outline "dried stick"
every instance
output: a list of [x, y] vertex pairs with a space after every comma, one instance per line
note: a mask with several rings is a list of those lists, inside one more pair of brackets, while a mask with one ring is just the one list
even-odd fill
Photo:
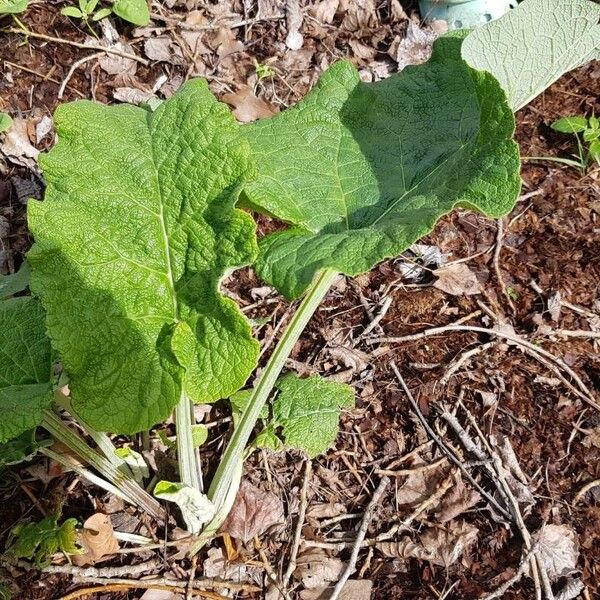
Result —
[[463, 474], [477, 490], [505, 519], [510, 520], [511, 515], [478, 483], [460, 460], [447, 447], [441, 439], [433, 430], [424, 416], [403, 378], [394, 361], [391, 361], [391, 365], [396, 377], [408, 398], [417, 417], [429, 435], [454, 464], [460, 469]]
[[297, 523], [296, 527], [288, 565], [282, 580], [282, 586], [285, 591], [291, 577], [296, 568], [297, 557], [301, 539], [302, 529], [306, 516], [308, 501], [308, 489], [312, 474], [312, 462], [308, 457], [305, 462], [305, 469], [303, 483], [300, 494], [300, 504]]
[[466, 352], [460, 356], [460, 358], [450, 365], [445, 373], [440, 380], [440, 385], [446, 385], [455, 373], [475, 356], [485, 352], [497, 344], [497, 340], [493, 340], [482, 345], [476, 347]]
[[[136, 581], [129, 581], [126, 583], [115, 583], [84, 588], [60, 597], [59, 600], [73, 600], [98, 593], [104, 593], [114, 591], [128, 591], [132, 589], [152, 589], [171, 592], [175, 586], [162, 584], [156, 584], [148, 582]], [[210, 600], [223, 600], [224, 596], [211, 592], [200, 590], [191, 590], [191, 595], [196, 596]]]
[[367, 507], [365, 513], [355, 540], [350, 559], [342, 575], [335, 586], [329, 600], [337, 600], [345, 584], [351, 575], [355, 570], [356, 564], [361, 546], [366, 536], [367, 530], [372, 520], [375, 511], [382, 497], [390, 482], [389, 478], [384, 476], [381, 479], [376, 490]]
[[393, 477], [409, 476], [418, 473], [434, 469], [443, 465], [449, 460], [445, 456], [433, 462], [417, 466], [413, 468], [397, 470], [378, 469], [374, 472], [379, 475], [383, 475]]
[[69, 45], [83, 49], [100, 51], [136, 61], [146, 66], [150, 64], [148, 60], [142, 58], [134, 54], [103, 46], [99, 44], [89, 43], [83, 43], [56, 37], [50, 36], [25, 29], [10, 27], [3, 31], [50, 42]]
[[[201, 578], [194, 581], [192, 587], [194, 589], [200, 590], [208, 588], [228, 590], [235, 593], [239, 593], [243, 592], [252, 593], [263, 591], [261, 587], [248, 584], [243, 584], [208, 578]], [[174, 588], [185, 590], [188, 585], [187, 581], [163, 578], [136, 581], [137, 584], [162, 585], [171, 588], [171, 592]], [[122, 584], [127, 585], [131, 580], [116, 578], [90, 578], [74, 577], [73, 580], [76, 583], [96, 584], [105, 586], [112, 584]]]
[[163, 563], [160, 559], [155, 558], [145, 562], [134, 565], [128, 565], [116, 567], [106, 567], [102, 568], [92, 567], [80, 567], [68, 564], [66, 565], [50, 565], [44, 568], [42, 572], [56, 574], [68, 574], [74, 577], [91, 578], [108, 578], [121, 577], [127, 575], [136, 576], [160, 568]]
[[106, 51], [102, 51], [97, 53], [86, 56], [74, 62], [60, 85], [57, 95], [58, 99], [62, 99], [67, 85], [77, 68], [78, 68], [83, 64], [90, 61], [97, 59], [105, 55]]

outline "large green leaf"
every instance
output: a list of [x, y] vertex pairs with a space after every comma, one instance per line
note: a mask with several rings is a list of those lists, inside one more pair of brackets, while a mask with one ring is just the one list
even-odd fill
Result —
[[142, 430], [167, 417], [183, 393], [198, 402], [209, 402], [237, 391], [256, 364], [258, 348], [249, 325], [234, 302], [222, 296], [218, 283], [229, 269], [252, 262], [256, 254], [255, 225], [248, 215], [234, 208], [241, 186], [255, 173], [249, 149], [227, 107], [214, 99], [205, 81], [191, 81], [153, 113], [131, 105], [105, 106], [83, 100], [60, 107], [54, 116], [60, 143], [40, 160], [48, 186], [44, 202], [29, 202], [28, 217], [36, 242], [28, 257], [32, 271], [31, 287], [46, 307], [49, 333], [69, 375], [73, 407], [86, 423], [98, 430], [128, 433]]
[[488, 71], [496, 77], [506, 91], [513, 109], [517, 110], [525, 105], [565, 73], [593, 59], [600, 57], [600, 5], [590, 0], [526, 0], [517, 7], [499, 19], [478, 28], [468, 35], [462, 47], [463, 58], [474, 68]]
[[461, 36], [449, 36], [436, 41], [432, 58], [424, 65], [410, 67], [384, 81], [368, 84], [361, 82], [354, 66], [340, 61], [325, 72], [312, 92], [298, 105], [273, 118], [243, 127], [259, 163], [259, 177], [245, 188], [250, 204], [296, 226], [263, 239], [258, 266], [261, 275], [290, 298], [302, 294], [317, 270], [330, 267], [351, 276], [370, 270], [378, 261], [395, 256], [431, 230], [438, 219], [458, 205], [476, 209], [496, 218], [512, 209], [520, 188], [518, 147], [512, 140], [515, 119], [497, 82], [489, 74], [472, 70], [460, 57]]
[[30, 297], [24, 297], [0, 301], [0, 414], [0, 442], [5, 442], [36, 426], [41, 422], [44, 411], [52, 402], [52, 364], [50, 344], [45, 331], [44, 311], [38, 301]]

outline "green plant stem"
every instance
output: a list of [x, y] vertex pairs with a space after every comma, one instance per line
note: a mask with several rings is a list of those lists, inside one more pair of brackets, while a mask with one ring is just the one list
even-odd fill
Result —
[[53, 451], [48, 448], [42, 447], [39, 452], [55, 461], [67, 469], [75, 472], [79, 475], [107, 492], [116, 496], [131, 504], [133, 500], [119, 488], [106, 480], [98, 476], [91, 471], [85, 468], [61, 454]]
[[[228, 511], [222, 510], [236, 494], [241, 474], [241, 467], [245, 449], [260, 413], [270, 394], [294, 346], [314, 313], [327, 293], [338, 273], [332, 270], [324, 270], [318, 274], [269, 359], [258, 381], [253, 390], [251, 398], [240, 418], [221, 460], [209, 490], [208, 496], [217, 508], [217, 516], [207, 528], [214, 528], [216, 519], [225, 519]], [[195, 546], [191, 553], [197, 552], [200, 548]]]
[[[103, 481], [102, 487], [107, 490], [106, 485], [110, 485], [115, 488], [120, 490], [119, 496], [160, 520], [165, 520], [165, 512], [159, 502], [149, 494], [128, 475], [129, 470], [125, 471], [91, 448], [54, 413], [48, 409], [45, 414], [41, 425], [57, 440], [66, 446], [78, 456], [104, 476], [108, 481]], [[94, 476], [93, 482], [97, 483], [98, 478]]]
[[[125, 461], [116, 454], [116, 448], [106, 433], [96, 431], [83, 422], [82, 423], [80, 418], [76, 419], [86, 432], [90, 435], [106, 458], [119, 469], [133, 478], [133, 474], [129, 466]], [[60, 389], [56, 389], [54, 392], [55, 403], [64, 410], [72, 414], [71, 403], [70, 398]]]
[[527, 156], [522, 156], [520, 160], [527, 161], [545, 161], [554, 162], [567, 165], [573, 167], [580, 169], [580, 170], [585, 169], [585, 164], [581, 162], [575, 160], [558, 157], [546, 156], [533, 157]]
[[202, 487], [200, 475], [201, 471], [199, 454], [194, 446], [192, 428], [194, 424], [193, 409], [193, 405], [183, 392], [175, 410], [176, 435], [177, 451], [177, 457], [181, 482], [202, 492]]

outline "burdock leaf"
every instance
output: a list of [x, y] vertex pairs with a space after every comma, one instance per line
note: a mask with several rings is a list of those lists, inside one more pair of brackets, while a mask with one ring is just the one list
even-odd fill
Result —
[[590, 0], [525, 0], [515, 9], [510, 11], [499, 19], [477, 28], [467, 36], [462, 48], [462, 56], [472, 67], [490, 72], [496, 77], [506, 92], [512, 107], [515, 111], [524, 106], [565, 73], [589, 61], [600, 57], [600, 5]]
[[243, 384], [256, 364], [258, 347], [248, 323], [233, 301], [222, 296], [218, 285], [226, 272], [253, 261], [256, 253], [255, 224], [247, 214], [234, 208], [241, 187], [255, 174], [249, 148], [228, 108], [214, 99], [205, 81], [194, 79], [153, 113], [131, 105], [106, 106], [84, 100], [60, 106], [54, 117], [60, 142], [40, 160], [48, 186], [44, 202], [30, 201], [28, 208], [29, 226], [36, 239], [28, 258], [32, 271], [31, 288], [46, 307], [48, 332], [69, 376], [73, 410], [97, 430], [130, 433], [147, 428], [167, 417], [183, 394], [198, 402], [210, 402], [235, 392]]
[[520, 190], [518, 149], [513, 140], [514, 116], [497, 81], [489, 74], [471, 69], [460, 57], [461, 34], [438, 39], [431, 59], [423, 65], [408, 68], [384, 81], [368, 84], [361, 82], [357, 71], [350, 63], [341, 61], [325, 71], [314, 90], [294, 107], [272, 118], [243, 127], [257, 159], [259, 177], [245, 188], [249, 202], [261, 210], [295, 226], [285, 231], [264, 238], [258, 263], [260, 275], [288, 297], [297, 297], [308, 287], [316, 271], [327, 267], [352, 276], [369, 270], [378, 262], [397, 255], [431, 230], [439, 218], [457, 206], [475, 209], [496, 218], [511, 210]]
[[3, 416], [0, 420], [0, 443], [10, 440], [40, 424], [45, 410], [52, 403], [52, 364], [50, 343], [45, 333], [45, 315], [40, 303], [31, 297], [22, 297], [0, 301], [0, 412]]

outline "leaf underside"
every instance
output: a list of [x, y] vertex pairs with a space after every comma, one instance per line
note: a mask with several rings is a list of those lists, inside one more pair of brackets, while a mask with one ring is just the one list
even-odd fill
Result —
[[463, 58], [474, 68], [487, 71], [495, 76], [507, 93], [511, 106], [515, 111], [524, 106], [565, 73], [591, 60], [600, 58], [600, 6], [590, 0], [527, 0], [498, 20], [478, 28], [468, 35], [462, 47]]
[[334, 443], [339, 428], [338, 424], [341, 410], [354, 407], [354, 391], [350, 386], [318, 376], [301, 378], [291, 373], [279, 379], [277, 386], [279, 393], [273, 404], [273, 419], [267, 431], [272, 431], [281, 426], [286, 446], [305, 451], [311, 459], [323, 453]]
[[44, 311], [38, 301], [30, 297], [24, 297], [6, 300], [0, 303], [0, 411], [2, 415], [0, 422], [0, 442], [4, 443], [37, 426], [42, 420], [44, 411], [49, 407], [52, 401], [52, 364], [50, 342], [46, 336]]
[[431, 60], [422, 65], [408, 68], [384, 81], [368, 84], [361, 82], [357, 70], [347, 62], [338, 62], [324, 73], [313, 91], [294, 107], [278, 115], [243, 128], [256, 156], [259, 176], [245, 188], [250, 205], [295, 226], [284, 232], [268, 236], [262, 241], [258, 265], [260, 275], [289, 298], [298, 297], [309, 285], [316, 271], [328, 267], [352, 276], [370, 270], [377, 262], [397, 255], [431, 230], [438, 219], [458, 205], [474, 209], [496, 218], [511, 210], [520, 190], [518, 146], [512, 141], [515, 119], [497, 82], [488, 74], [470, 69], [460, 57], [461, 36], [446, 36], [436, 42]]
[[227, 107], [216, 101], [203, 80], [191, 81], [153, 113], [130, 105], [105, 106], [84, 100], [61, 106], [54, 115], [60, 142], [40, 160], [48, 186], [44, 202], [29, 202], [28, 219], [36, 242], [28, 256], [32, 271], [31, 286], [46, 308], [48, 330], [70, 379], [72, 407], [86, 423], [98, 430], [131, 433], [145, 429], [169, 415], [183, 393], [196, 402], [208, 402], [229, 395], [241, 387], [256, 364], [258, 349], [249, 325], [237, 306], [219, 292], [219, 282], [227, 270], [252, 262], [256, 253], [255, 226], [250, 216], [234, 207], [243, 183], [255, 173], [249, 149]]

